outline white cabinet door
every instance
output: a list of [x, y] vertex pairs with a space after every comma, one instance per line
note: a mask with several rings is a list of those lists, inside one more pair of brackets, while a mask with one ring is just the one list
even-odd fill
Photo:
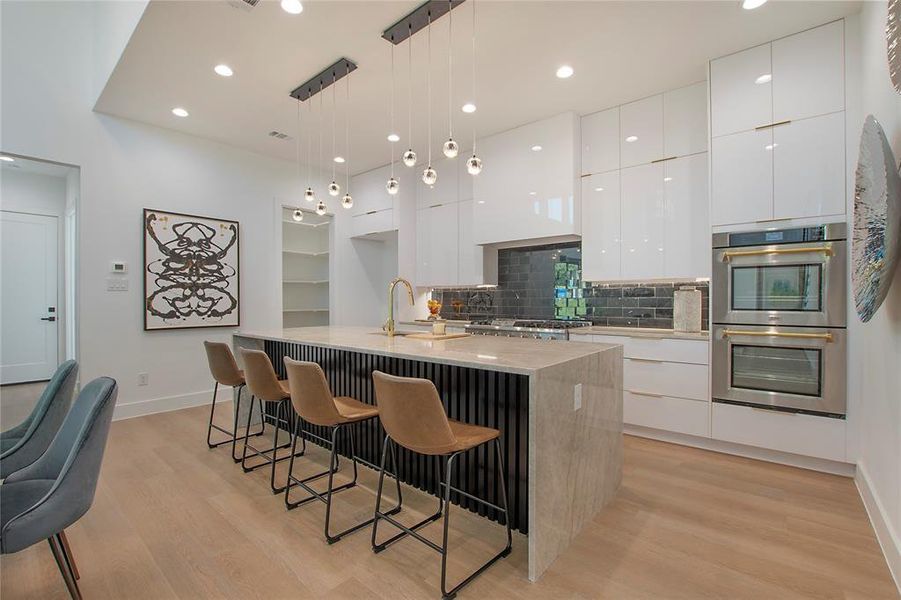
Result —
[[[478, 151], [483, 161], [483, 170], [474, 180], [475, 241], [478, 245], [547, 237], [580, 234], [580, 188], [576, 188], [579, 167], [578, 120], [572, 112], [560, 115], [479, 140]], [[532, 151], [533, 146], [541, 149]]]
[[453, 286], [458, 284], [458, 210], [456, 202], [417, 210], [417, 286]]
[[713, 138], [711, 163], [712, 175], [711, 211], [713, 225], [724, 225], [769, 220], [773, 218], [773, 129], [754, 130]]
[[[477, 245], [473, 240], [473, 200], [468, 200], [457, 203], [458, 215], [458, 278], [457, 285], [471, 286], [497, 283], [497, 273], [496, 262], [497, 250]], [[490, 264], [486, 265], [486, 261], [494, 260], [494, 265]]]
[[582, 277], [584, 281], [605, 281], [622, 279], [620, 262], [621, 258], [620, 187], [620, 170], [613, 171], [582, 178]]
[[[354, 203], [349, 212], [353, 215], [359, 215], [374, 211], [378, 211], [394, 207], [395, 197], [388, 194], [385, 186], [390, 174], [390, 167], [384, 166], [353, 177], [351, 186]], [[317, 194], [327, 194], [327, 190], [316, 190]], [[401, 193], [411, 193], [413, 190], [407, 191], [401, 186]]]
[[662, 278], [664, 271], [664, 200], [663, 163], [657, 163], [628, 168], [621, 171], [622, 279], [634, 279]]
[[715, 137], [751, 129], [773, 122], [771, 84], [764, 76], [772, 76], [771, 53], [771, 44], [765, 44], [711, 61], [710, 66], [711, 108], [711, 136]]
[[797, 218], [845, 214], [845, 112], [839, 112], [797, 121], [773, 128], [774, 184], [774, 218]]
[[664, 149], [663, 154], [666, 157], [683, 156], [707, 151], [708, 132], [707, 127], [707, 82], [703, 82], [668, 92], [663, 94]]
[[708, 172], [707, 153], [701, 153], [664, 162], [665, 214], [664, 275], [668, 277], [681, 278], [710, 277], [711, 240], [708, 204]]
[[[459, 198], [459, 164], [463, 158], [459, 157], [453, 159], [433, 159], [432, 165], [438, 174], [437, 181], [433, 186], [429, 186], [422, 182], [421, 174], [426, 167], [426, 162], [418, 162], [412, 170], [416, 172], [416, 205], [418, 209], [426, 208], [439, 204], [447, 204], [457, 202]], [[409, 169], [401, 164], [394, 169]]]
[[772, 42], [772, 76], [773, 120], [777, 122], [784, 120], [795, 120], [839, 111], [845, 108], [843, 21], [838, 21]]
[[459, 201], [468, 200], [472, 200], [474, 191], [474, 180], [476, 176], [469, 174], [467, 170], [466, 163], [472, 152], [461, 152], [455, 160], [457, 169], [458, 189], [457, 197]]
[[610, 171], [620, 168], [620, 107], [609, 109], [581, 117], [581, 171], [583, 175]]
[[658, 95], [620, 106], [620, 139], [621, 164], [622, 168], [648, 163], [663, 157], [663, 95]]
[[365, 213], [351, 216], [351, 237], [364, 237], [396, 230], [398, 229], [395, 210], [391, 208], [369, 211]]

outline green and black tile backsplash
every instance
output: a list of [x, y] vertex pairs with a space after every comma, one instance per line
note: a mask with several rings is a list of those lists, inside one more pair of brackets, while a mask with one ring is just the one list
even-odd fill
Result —
[[502, 249], [498, 254], [498, 286], [494, 288], [473, 288], [435, 289], [431, 296], [442, 303], [441, 316], [450, 319], [526, 318], [544, 319], [575, 318], [589, 320], [598, 325], [659, 328], [673, 328], [673, 291], [682, 285], [693, 285], [702, 292], [702, 327], [707, 328], [709, 309], [709, 290], [707, 282], [691, 283], [623, 283], [611, 284], [584, 282], [581, 277], [581, 249], [578, 243]]

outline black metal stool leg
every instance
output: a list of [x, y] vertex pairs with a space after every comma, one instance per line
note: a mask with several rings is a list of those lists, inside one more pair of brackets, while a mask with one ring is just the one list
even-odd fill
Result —
[[66, 560], [59, 540], [55, 534], [47, 540], [50, 546], [53, 555], [70, 595], [73, 600], [81, 600], [82, 597], [79, 588]]

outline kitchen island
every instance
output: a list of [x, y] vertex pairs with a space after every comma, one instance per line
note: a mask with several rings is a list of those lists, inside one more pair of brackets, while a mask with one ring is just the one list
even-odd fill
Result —
[[[280, 378], [285, 376], [283, 356], [317, 362], [323, 369], [335, 395], [349, 395], [369, 404], [376, 403], [370, 375], [374, 369], [400, 376], [428, 378], [435, 383], [451, 419], [500, 429], [513, 528], [528, 536], [529, 579], [537, 580], [595, 514], [614, 497], [622, 477], [622, 347], [616, 345], [480, 336], [434, 341], [401, 336], [389, 337], [369, 327], [312, 327], [234, 334], [234, 346], [261, 349], [268, 354]], [[482, 447], [459, 461], [454, 478], [455, 487], [499, 505], [494, 452]], [[435, 495], [438, 488], [437, 463], [401, 449], [398, 457], [400, 476], [404, 482]], [[365, 463], [378, 464], [384, 433], [377, 421], [354, 426], [356, 453]], [[461, 495], [451, 501], [496, 521], [499, 516]]]

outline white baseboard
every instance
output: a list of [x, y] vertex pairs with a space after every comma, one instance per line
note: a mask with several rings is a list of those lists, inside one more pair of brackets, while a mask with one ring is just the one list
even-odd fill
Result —
[[833, 474], [849, 477], [854, 477], [856, 468], [854, 464], [840, 462], [788, 453], [734, 443], [644, 427], [635, 425], [624, 424], [624, 433], [637, 436], [728, 454]]
[[857, 467], [857, 473], [855, 477], [855, 482], [886, 560], [889, 570], [901, 594], [901, 539], [888, 518], [884, 506], [873, 488], [868, 472], [864, 463], [860, 462]]
[[[212, 389], [176, 396], [164, 397], [117, 405], [114, 411], [113, 420], [120, 420], [204, 405], [209, 405], [212, 397]], [[222, 386], [217, 395], [217, 401], [228, 401], [232, 399], [232, 388]]]

